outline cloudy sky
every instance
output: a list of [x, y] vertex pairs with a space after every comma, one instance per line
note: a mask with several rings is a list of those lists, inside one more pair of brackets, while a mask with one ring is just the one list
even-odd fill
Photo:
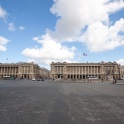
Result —
[[[124, 0], [17, 0], [0, 0], [0, 62], [12, 63], [21, 62], [34, 62], [38, 64], [43, 67], [50, 68], [50, 63], [53, 62], [99, 62], [103, 61], [108, 62], [113, 62], [115, 61], [123, 65], [124, 65]], [[84, 52], [87, 56], [83, 56]]]

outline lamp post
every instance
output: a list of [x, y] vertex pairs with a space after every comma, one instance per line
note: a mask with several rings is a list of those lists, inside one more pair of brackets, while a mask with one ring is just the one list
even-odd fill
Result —
[[113, 84], [117, 83], [117, 80], [115, 76], [115, 71], [113, 69]]

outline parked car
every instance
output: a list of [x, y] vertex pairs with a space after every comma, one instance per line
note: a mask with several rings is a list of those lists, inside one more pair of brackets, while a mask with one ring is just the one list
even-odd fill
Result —
[[32, 78], [32, 81], [35, 81], [35, 78]]
[[40, 78], [38, 78], [37, 81], [40, 81]]
[[41, 80], [42, 81], [44, 81], [43, 77]]
[[119, 78], [121, 79], [117, 79], [120, 80], [124, 80], [123, 78]]

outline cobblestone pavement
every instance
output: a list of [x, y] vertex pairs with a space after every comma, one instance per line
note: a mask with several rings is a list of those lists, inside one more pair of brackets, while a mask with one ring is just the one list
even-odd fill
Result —
[[112, 84], [111, 82], [97, 83], [93, 82], [91, 83], [66, 82], [48, 81], [42, 81], [20, 80], [0, 80], [0, 124], [123, 124], [124, 122], [124, 81], [120, 81], [116, 84]]

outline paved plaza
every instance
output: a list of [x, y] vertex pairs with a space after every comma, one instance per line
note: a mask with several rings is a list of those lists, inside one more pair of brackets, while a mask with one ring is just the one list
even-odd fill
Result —
[[124, 81], [122, 80], [118, 81], [116, 85], [109, 82], [98, 83], [94, 82], [87, 83], [75, 82], [50, 81], [46, 80], [47, 81], [34, 81], [23, 79], [25, 80], [0, 80], [0, 124], [124, 124]]

